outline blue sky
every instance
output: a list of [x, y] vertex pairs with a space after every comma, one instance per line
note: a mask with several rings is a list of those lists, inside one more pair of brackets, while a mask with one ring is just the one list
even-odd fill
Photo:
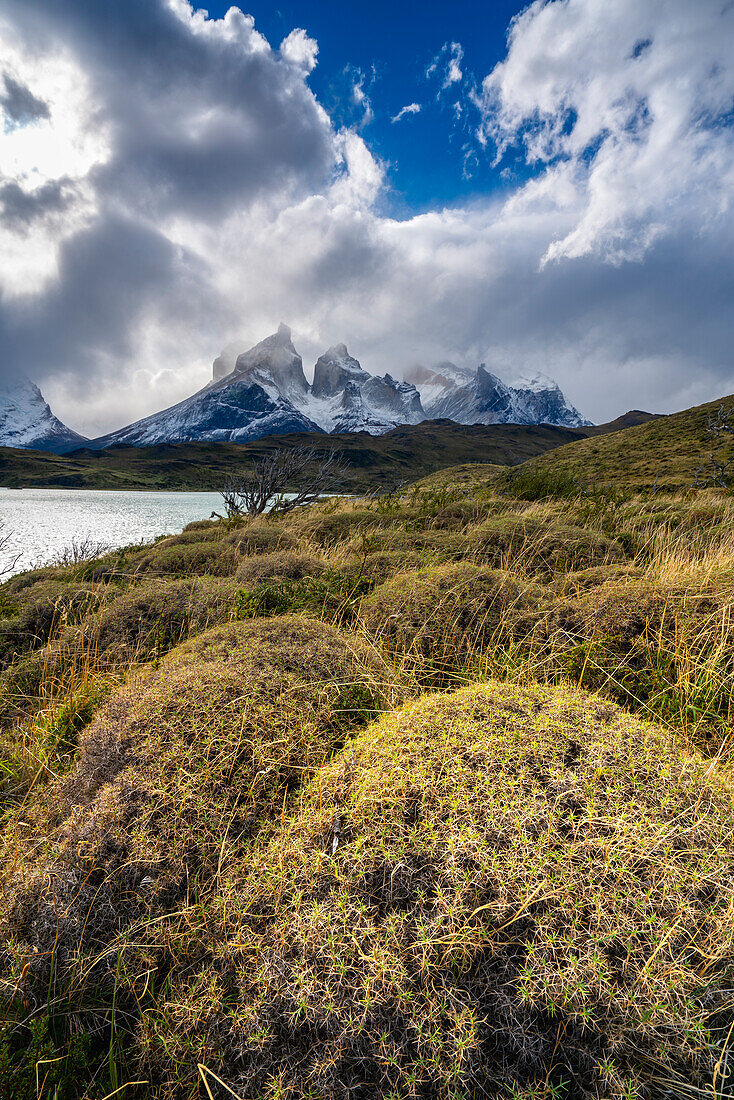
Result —
[[[461, 0], [457, 3], [377, 0], [369, 5], [340, 3], [336, 0], [301, 0], [289, 3], [248, 2], [245, 9], [255, 17], [255, 25], [274, 47], [295, 27], [301, 27], [319, 43], [318, 63], [308, 82], [338, 125], [357, 125], [374, 153], [387, 164], [390, 189], [383, 201], [389, 212], [401, 216], [441, 204], [465, 201], [468, 196], [508, 186], [506, 162], [493, 168], [493, 150], [483, 150], [476, 138], [476, 110], [469, 101], [470, 90], [505, 56], [507, 30], [512, 17], [527, 5], [513, 0]], [[460, 44], [462, 79], [442, 90], [449, 57], [451, 43]], [[371, 106], [372, 120], [363, 126], [364, 107], [354, 101], [353, 87], [361, 78]], [[391, 121], [405, 105], [419, 103], [421, 113], [409, 113], [396, 123]], [[226, 3], [208, 3], [209, 15], [221, 17], [230, 5]], [[434, 62], [438, 63], [432, 75], [425, 75]], [[512, 178], [516, 179], [517, 165], [511, 164]]]
[[[24, 373], [38, 382], [60, 418], [86, 435], [99, 435], [180, 400], [209, 381], [213, 359], [230, 343], [244, 350], [287, 322], [308, 371], [325, 348], [343, 341], [368, 371], [402, 377], [407, 368], [449, 360], [473, 370], [482, 362], [507, 382], [541, 371], [555, 379], [581, 413], [601, 423], [635, 407], [664, 413], [734, 393], [734, 3], [719, 0], [536, 0], [525, 8], [516, 3], [293, 0], [199, 7], [193, 0], [0, 0], [0, 380]], [[394, 117], [413, 103], [420, 111]]]

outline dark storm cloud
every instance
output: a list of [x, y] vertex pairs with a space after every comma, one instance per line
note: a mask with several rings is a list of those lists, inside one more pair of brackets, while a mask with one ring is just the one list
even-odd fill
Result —
[[333, 164], [330, 125], [304, 81], [302, 72], [267, 46], [246, 15], [236, 14], [216, 33], [201, 29], [161, 0], [69, 0], [6, 0], [5, 6], [14, 23], [32, 37], [35, 47], [66, 45], [84, 71], [91, 88], [98, 124], [110, 127], [111, 157], [94, 174], [99, 191], [120, 197], [157, 215], [175, 211], [205, 220], [220, 217], [230, 206], [290, 187], [320, 186]]
[[49, 108], [47, 103], [34, 95], [26, 85], [5, 72], [0, 85], [0, 105], [6, 117], [6, 128], [12, 128], [16, 126], [24, 126], [40, 119], [48, 118], [50, 114]]
[[34, 223], [50, 215], [63, 212], [73, 200], [74, 188], [67, 179], [49, 181], [33, 191], [26, 190], [14, 181], [0, 182], [0, 223], [16, 232], [23, 233]]
[[[328, 183], [334, 168], [333, 131], [306, 83], [307, 66], [292, 47], [281, 56], [255, 31], [252, 19], [234, 8], [224, 21], [197, 20], [186, 3], [146, 0], [4, 0], [3, 17], [31, 58], [29, 68], [61, 53], [71, 57], [87, 85], [85, 128], [100, 135], [106, 152], [81, 180], [0, 179], [0, 226], [21, 234], [51, 213], [63, 214], [77, 184], [86, 204], [79, 218], [58, 230], [58, 274], [33, 294], [0, 298], [0, 329], [5, 337], [0, 354], [0, 374], [29, 373], [39, 381], [61, 375], [72, 385], [87, 376], [114, 387], [135, 359], [141, 327], [179, 330], [183, 348], [195, 322], [216, 332], [221, 313], [206, 260], [175, 245], [162, 225], [173, 220], [206, 229], [258, 200], [282, 205]], [[31, 110], [55, 124], [54, 112], [17, 82], [5, 83], [15, 117], [27, 117]], [[309, 54], [310, 40], [300, 35], [301, 53]]]

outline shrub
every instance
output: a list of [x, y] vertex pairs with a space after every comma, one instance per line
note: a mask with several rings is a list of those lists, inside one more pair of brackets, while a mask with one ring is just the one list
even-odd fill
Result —
[[234, 548], [221, 540], [207, 540], [190, 543], [170, 543], [166, 540], [147, 548], [138, 556], [131, 559], [129, 567], [133, 573], [154, 573], [166, 575], [206, 575], [225, 576], [232, 575], [236, 569], [237, 557]]
[[68, 625], [80, 622], [84, 615], [98, 606], [104, 595], [104, 589], [88, 585], [68, 583], [63, 585], [53, 580], [42, 580], [23, 590], [15, 598], [17, 612], [13, 617], [0, 621], [0, 665], [11, 660], [16, 656], [45, 644], [50, 638]]
[[84, 625], [85, 637], [97, 656], [110, 656], [116, 663], [161, 655], [193, 633], [225, 620], [234, 614], [234, 589], [229, 581], [197, 577], [190, 580], [146, 580], [120, 595], [97, 615], [89, 617]]
[[231, 624], [205, 632], [172, 652], [157, 671], [147, 669], [109, 700], [82, 736], [73, 772], [23, 809], [29, 844], [19, 864], [12, 841], [5, 853], [0, 921], [6, 943], [1, 969], [18, 995], [10, 1010], [15, 1015], [26, 999], [64, 998], [64, 1019], [87, 1019], [85, 1030], [92, 1033], [115, 1003], [122, 1014], [137, 1012], [137, 997], [144, 984], [152, 995], [167, 973], [169, 953], [157, 949], [167, 926], [151, 919], [191, 904], [203, 905], [217, 892], [230, 865], [246, 860], [250, 835], [260, 821], [280, 818], [285, 802], [308, 776], [394, 696], [387, 668], [367, 647], [320, 622], [289, 618], [269, 622]]
[[368, 532], [376, 528], [391, 526], [396, 518], [390, 514], [383, 515], [376, 510], [360, 506], [349, 508], [343, 507], [339, 510], [313, 509], [302, 517], [299, 528], [303, 535], [316, 544], [322, 546], [330, 546], [356, 536], [361, 532]]
[[715, 749], [727, 738], [734, 707], [734, 629], [731, 616], [734, 594], [731, 582], [666, 583], [635, 576], [613, 580], [561, 598], [551, 607], [543, 628], [551, 634], [545, 664], [548, 674], [568, 676], [583, 685], [601, 690], [635, 710], [642, 710], [694, 737], [710, 741]]
[[244, 1097], [404, 1097], [550, 1096], [611, 1098], [676, 1095], [709, 1088], [729, 1024], [733, 931], [728, 909], [733, 887], [731, 796], [705, 764], [689, 757], [659, 729], [631, 718], [613, 705], [570, 689], [516, 688], [495, 683], [422, 699], [382, 719], [313, 777], [293, 814], [234, 871], [219, 904], [175, 942], [171, 992], [148, 1011], [139, 1032], [141, 1076], [155, 1076], [164, 1095], [188, 1095], [197, 1085], [197, 1063], [210, 1066], [227, 1090]]
[[525, 635], [531, 627], [541, 592], [537, 586], [522, 582], [505, 572], [476, 566], [470, 563], [459, 563], [399, 574], [378, 588], [362, 602], [360, 616], [368, 631], [383, 641], [390, 650], [427, 662], [432, 671], [461, 669], [472, 656], [477, 657], [483, 649], [503, 646]]
[[288, 612], [306, 611], [334, 621], [346, 622], [356, 613], [360, 598], [372, 589], [375, 582], [362, 567], [358, 566], [353, 570], [342, 570], [327, 569], [315, 576], [305, 576], [298, 580], [273, 579], [264, 581], [250, 589], [243, 589], [237, 594], [236, 611], [238, 619], [281, 614]]
[[504, 515], [493, 518], [470, 530], [467, 535], [473, 544], [476, 556], [489, 564], [546, 576], [554, 573], [580, 570], [591, 566], [623, 562], [627, 558], [623, 548], [614, 540], [604, 535], [582, 527], [530, 515]]
[[299, 553], [291, 551], [276, 551], [272, 553], [265, 553], [243, 559], [237, 569], [237, 580], [249, 584], [258, 584], [265, 581], [300, 580], [309, 576], [318, 576], [325, 571], [326, 565], [322, 559], [312, 554]]
[[546, 465], [538, 465], [522, 464], [501, 474], [494, 480], [493, 488], [497, 491], [518, 500], [535, 501], [550, 499], [576, 499], [584, 493], [584, 487], [576, 472], [566, 468], [556, 468]]

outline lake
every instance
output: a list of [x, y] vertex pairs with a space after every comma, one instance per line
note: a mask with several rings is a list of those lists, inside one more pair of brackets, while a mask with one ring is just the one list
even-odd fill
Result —
[[104, 491], [96, 490], [36, 489], [17, 490], [0, 488], [0, 519], [11, 536], [8, 544], [0, 553], [0, 570], [19, 553], [20, 557], [12, 572], [17, 572], [55, 560], [73, 541], [88, 540], [113, 548], [150, 540], [161, 534], [178, 532], [191, 521], [209, 517], [213, 510], [224, 511], [220, 493], [207, 492]]

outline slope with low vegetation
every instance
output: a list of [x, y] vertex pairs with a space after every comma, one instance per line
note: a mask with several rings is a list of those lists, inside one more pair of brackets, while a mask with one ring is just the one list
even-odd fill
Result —
[[344, 466], [343, 491], [364, 492], [403, 484], [481, 456], [481, 465], [513, 465], [592, 433], [614, 432], [651, 414], [634, 412], [605, 425], [573, 429], [547, 425], [464, 425], [445, 420], [400, 426], [379, 437], [363, 432], [328, 435], [305, 433], [263, 438], [244, 444], [179, 443], [142, 447], [114, 447], [99, 451], [81, 450], [62, 455], [0, 447], [0, 483], [7, 488], [51, 487], [56, 488], [193, 490], [217, 491], [229, 477], [237, 476], [246, 462], [261, 459], [281, 448], [313, 450], [315, 464], [333, 451]]
[[734, 460], [734, 435], [712, 444], [706, 433], [707, 421], [721, 409], [734, 420], [734, 395], [726, 398], [664, 417], [660, 417], [622, 431], [593, 435], [584, 440], [562, 446], [551, 455], [538, 457], [528, 464], [524, 472], [542, 476], [547, 472], [551, 479], [561, 475], [582, 485], [594, 485], [631, 491], [648, 489], [654, 486], [665, 492], [685, 490], [695, 484], [696, 471], [707, 463], [711, 449], [722, 442], [725, 461]]
[[331, 499], [288, 515], [199, 522], [157, 541], [14, 576], [0, 588], [0, 1099], [258, 1098], [609, 1099], [734, 1096], [734, 809], [730, 754], [734, 663], [734, 500], [723, 490], [672, 493], [583, 486], [568, 476], [561, 450], [558, 468], [521, 467], [519, 477], [466, 464], [397, 492], [359, 499]]

